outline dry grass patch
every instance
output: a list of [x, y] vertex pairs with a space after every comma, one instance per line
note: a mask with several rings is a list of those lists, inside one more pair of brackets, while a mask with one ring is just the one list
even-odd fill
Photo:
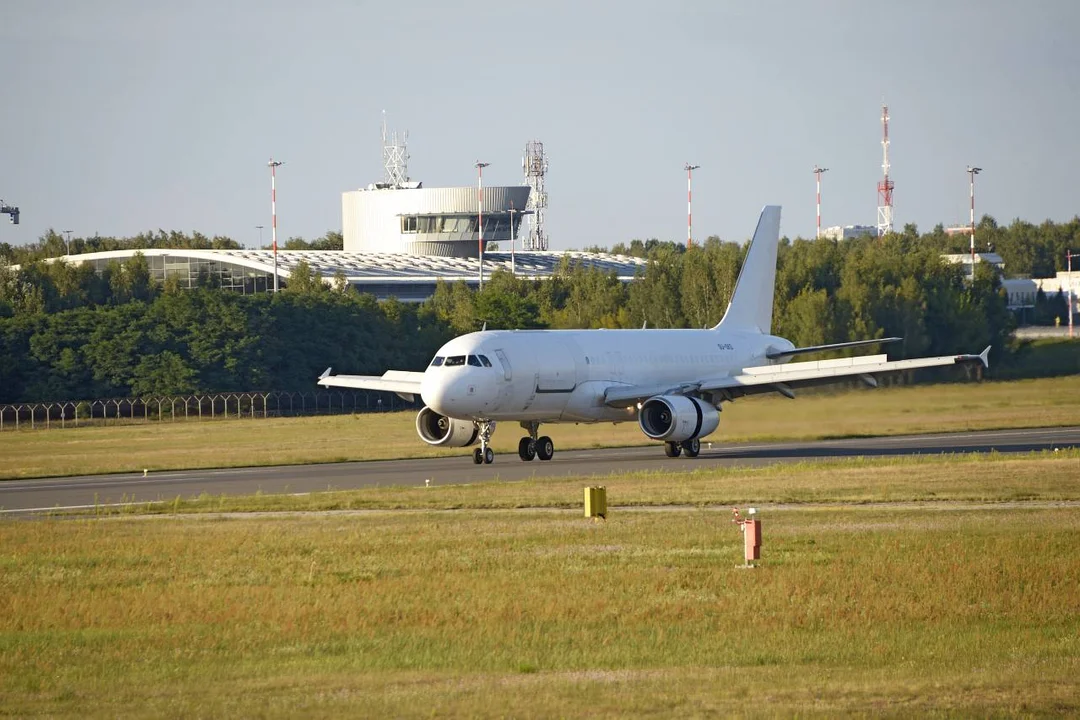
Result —
[[[254, 419], [152, 423], [119, 426], [0, 433], [1, 478], [9, 478], [214, 467], [253, 466], [454, 455], [462, 452], [425, 446], [415, 434], [414, 413], [260, 420]], [[793, 401], [777, 397], [748, 398], [724, 406], [720, 430], [709, 439], [720, 442], [781, 438], [800, 439], [1080, 424], [1080, 385], [1073, 377], [1035, 380], [889, 388], [812, 394]], [[636, 424], [544, 425], [559, 449], [646, 444]], [[514, 454], [520, 433], [516, 425], [504, 423], [494, 437], [495, 452]]]

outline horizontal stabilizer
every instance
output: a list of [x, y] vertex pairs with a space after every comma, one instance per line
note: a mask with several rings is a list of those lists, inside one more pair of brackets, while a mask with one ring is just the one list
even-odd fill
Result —
[[899, 337], [885, 338], [838, 343], [814, 346], [810, 346], [780, 351], [779, 350], [767, 352], [766, 357], [769, 359], [775, 359], [816, 352], [858, 347], [876, 344], [883, 344], [897, 342], [903, 339]]

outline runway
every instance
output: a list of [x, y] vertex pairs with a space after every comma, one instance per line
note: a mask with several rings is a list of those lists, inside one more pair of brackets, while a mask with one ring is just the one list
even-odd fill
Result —
[[452, 457], [389, 461], [157, 472], [143, 478], [142, 473], [0, 481], [0, 514], [13, 515], [135, 501], [142, 502], [194, 497], [203, 493], [231, 495], [297, 493], [382, 486], [439, 485], [573, 476], [600, 477], [635, 471], [673, 471], [775, 464], [844, 457], [987, 452], [1014, 453], [1080, 447], [1080, 427], [1065, 427], [814, 441], [721, 444], [704, 442], [699, 458], [666, 458], [660, 444], [643, 447], [591, 450], [556, 451], [552, 461], [523, 462], [514, 455], [500, 454], [492, 465], [473, 465], [469, 448]]

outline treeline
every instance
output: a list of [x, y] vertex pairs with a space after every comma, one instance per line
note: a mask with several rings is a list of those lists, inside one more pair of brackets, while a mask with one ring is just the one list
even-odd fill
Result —
[[[88, 268], [57, 263], [29, 263], [16, 271], [0, 266], [0, 402], [243, 390], [311, 390], [318, 374], [329, 365], [348, 373], [380, 373], [387, 368], [422, 369], [441, 343], [458, 334], [482, 328], [711, 327], [721, 319], [742, 265], [745, 247], [713, 238], [691, 248], [660, 242], [651, 248], [647, 265], [634, 282], [625, 285], [614, 276], [564, 260], [551, 280], [527, 281], [496, 271], [479, 293], [462, 284], [439, 284], [433, 297], [421, 304], [377, 301], [350, 288], [341, 277], [327, 285], [302, 263], [279, 295], [242, 296], [205, 286], [191, 291], [154, 283], [142, 256], [97, 275]], [[896, 335], [905, 341], [887, 348], [892, 358], [979, 351], [990, 343], [996, 363], [1006, 357], [1013, 321], [995, 273], [981, 266], [973, 284], [964, 281], [959, 266], [942, 262], [937, 251], [901, 234], [882, 239], [866, 238], [839, 243], [827, 240], [783, 242], [779, 251], [773, 331], [801, 346]]]
[[167, 292], [117, 305], [79, 308], [60, 312], [17, 315], [0, 320], [0, 401], [74, 399], [260, 389], [313, 390], [318, 375], [328, 364], [346, 372], [379, 373], [389, 367], [423, 367], [429, 359], [429, 351], [450, 337], [423, 307], [391, 302], [377, 303], [371, 296], [325, 292], [314, 294], [291, 292], [250, 296], [203, 288], [190, 291]]
[[[151, 249], [195, 249], [240, 250], [244, 246], [227, 236], [216, 235], [211, 237], [196, 231], [189, 234], [175, 230], [167, 231], [160, 229], [155, 232], [144, 232], [131, 237], [94, 236], [65, 238], [65, 234], [51, 229], [36, 242], [23, 246], [13, 246], [7, 243], [0, 243], [0, 263], [19, 265], [45, 259], [67, 255], [107, 251]], [[298, 237], [290, 237], [278, 249], [295, 250], [343, 250], [342, 232], [328, 231], [324, 236], [311, 241]], [[270, 249], [271, 245], [265, 244], [262, 249]]]
[[[997, 252], [1002, 258], [1008, 277], [1050, 277], [1067, 268], [1066, 252], [1080, 252], [1080, 215], [1065, 223], [1058, 223], [1048, 220], [1039, 225], [1017, 219], [1007, 226], [1000, 226], [992, 216], [984, 215], [975, 228], [976, 252]], [[940, 223], [929, 232], [920, 234], [916, 225], [910, 222], [890, 237], [910, 245], [915, 245], [943, 254], [968, 253], [970, 246], [970, 236], [967, 232], [948, 234]], [[645, 258], [657, 249], [666, 246], [678, 250], [684, 247], [682, 243], [673, 243], [654, 239], [644, 240], [636, 239], [628, 243], [618, 243], [609, 250], [613, 253]], [[608, 252], [607, 248], [593, 247], [589, 250]], [[719, 240], [713, 235], [708, 241]]]

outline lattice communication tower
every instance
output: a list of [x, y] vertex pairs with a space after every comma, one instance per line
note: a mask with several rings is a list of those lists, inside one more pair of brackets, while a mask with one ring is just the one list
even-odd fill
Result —
[[384, 182], [394, 187], [400, 187], [409, 181], [407, 144], [408, 132], [403, 133], [399, 143], [399, 137], [396, 131], [388, 136], [384, 111], [382, 127], [382, 153], [384, 168]]
[[889, 176], [890, 165], [889, 160], [889, 144], [888, 127], [889, 117], [887, 105], [882, 105], [882, 116], [883, 138], [882, 142], [883, 152], [883, 178], [878, 184], [878, 217], [877, 228], [879, 237], [893, 231], [893, 197], [894, 183]]
[[528, 141], [522, 163], [526, 183], [531, 188], [526, 209], [533, 216], [528, 237], [524, 241], [523, 246], [525, 250], [540, 251], [548, 249], [548, 239], [544, 227], [544, 213], [548, 200], [545, 188], [545, 176], [548, 169], [548, 160], [541, 141]]

